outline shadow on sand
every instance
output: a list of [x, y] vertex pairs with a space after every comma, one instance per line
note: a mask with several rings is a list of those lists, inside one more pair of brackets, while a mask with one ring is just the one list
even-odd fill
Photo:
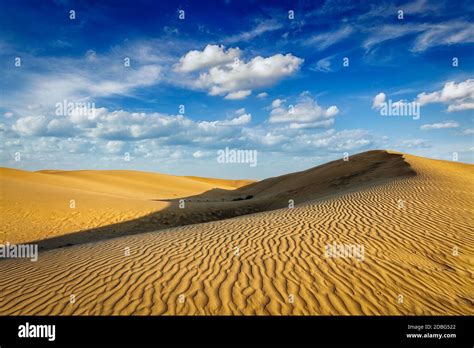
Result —
[[169, 228], [226, 219], [244, 215], [282, 208], [288, 208], [290, 200], [296, 205], [311, 201], [320, 200], [336, 194], [349, 193], [365, 187], [380, 184], [390, 179], [417, 175], [400, 154], [395, 154], [382, 150], [373, 150], [353, 156], [350, 161], [337, 160], [320, 166], [303, 171], [267, 179], [233, 190], [213, 189], [198, 195], [168, 200], [159, 200], [170, 203], [168, 207], [164, 209], [133, 220], [118, 223], [33, 242], [38, 244], [40, 251], [109, 239], [118, 237], [163, 230]]

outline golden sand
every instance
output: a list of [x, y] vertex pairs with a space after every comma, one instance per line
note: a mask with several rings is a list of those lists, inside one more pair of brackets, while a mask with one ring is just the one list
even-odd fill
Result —
[[215, 188], [226, 189], [233, 189], [252, 182], [248, 180], [228, 180], [192, 177], [183, 177], [153, 173], [120, 170], [100, 171], [48, 171], [30, 172], [0, 167], [0, 212], [2, 216], [0, 227], [0, 242], [21, 243], [64, 235], [71, 232], [82, 231], [136, 219], [167, 208], [171, 204], [163, 200], [180, 198], [202, 193]]
[[[402, 315], [474, 314], [473, 297], [474, 291], [473, 272], [474, 260], [473, 165], [427, 159], [409, 155], [399, 155], [376, 151], [353, 156], [348, 162], [338, 161], [306, 171], [268, 180], [222, 194], [223, 199], [251, 194], [255, 197], [226, 203], [245, 204], [263, 209], [280, 208], [218, 221], [190, 225], [126, 236], [42, 252], [37, 262], [15, 259], [0, 261], [0, 314], [153, 315], [299, 314], [310, 315]], [[122, 186], [118, 192], [98, 175], [78, 173], [69, 175], [58, 173], [58, 183], [51, 187], [48, 204], [62, 205], [70, 196], [70, 190], [77, 190], [83, 204], [91, 204], [81, 213], [101, 205], [97, 198], [116, 203], [109, 212], [116, 219], [129, 209], [140, 210], [137, 197], [173, 197], [174, 191], [183, 188], [164, 185], [150, 195], [137, 184]], [[1, 229], [18, 228], [7, 237], [23, 242], [37, 239], [43, 231], [51, 231], [50, 211], [45, 207], [42, 221], [35, 209], [28, 216], [29, 206], [21, 198], [49, 191], [36, 180], [37, 173], [11, 172], [7, 180], [2, 173], [2, 183], [9, 180], [2, 197], [2, 209], [9, 209]], [[353, 257], [326, 257], [326, 245], [338, 244], [364, 246], [363, 261]], [[75, 216], [62, 222], [62, 235], [76, 228]], [[92, 193], [84, 191], [84, 183], [95, 181], [100, 188]], [[202, 196], [202, 201], [216, 199], [218, 190]], [[293, 198], [297, 206], [293, 209], [280, 207]], [[193, 186], [178, 195], [202, 190]], [[17, 204], [11, 206], [5, 203], [5, 198], [14, 199]], [[206, 184], [206, 180], [195, 180], [188, 185]], [[120, 205], [116, 198], [127, 199]], [[77, 180], [73, 188], [69, 179]], [[69, 302], [72, 294], [76, 302]]]

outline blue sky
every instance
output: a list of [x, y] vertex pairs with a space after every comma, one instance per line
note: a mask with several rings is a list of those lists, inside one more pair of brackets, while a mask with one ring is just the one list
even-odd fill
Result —
[[[473, 163], [474, 67], [474, 3], [419, 0], [409, 2], [301, 1], [100, 1], [10, 1], [0, 0], [0, 89], [0, 165], [23, 169], [136, 169], [176, 174], [236, 178], [261, 178], [304, 169], [342, 157], [345, 152], [353, 154], [371, 149], [389, 149], [435, 158], [451, 160], [455, 151], [460, 161]], [[258, 165], [250, 166], [245, 163], [223, 164], [217, 162], [217, 151], [226, 148], [258, 151]], [[419, 105], [421, 116], [382, 116], [384, 102]], [[58, 104], [74, 105], [69, 111], [58, 112]]]

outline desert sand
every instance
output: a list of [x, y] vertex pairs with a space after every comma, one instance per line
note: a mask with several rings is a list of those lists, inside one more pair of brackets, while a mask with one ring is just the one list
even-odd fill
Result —
[[[228, 180], [193, 177], [182, 177], [162, 174], [121, 170], [97, 171], [54, 171], [48, 170], [32, 172], [6, 168], [0, 168], [0, 211], [3, 217], [0, 226], [0, 242], [21, 243], [66, 235], [72, 232], [87, 230], [137, 219], [168, 208], [171, 204], [168, 200], [179, 200], [180, 198], [198, 194], [217, 188], [231, 190], [253, 182], [249, 180]], [[117, 228], [114, 235], [120, 235], [121, 229]]]
[[[33, 173], [2, 169], [2, 205], [1, 240], [22, 243], [47, 239], [37, 262], [23, 259], [0, 260], [0, 314], [17, 315], [233, 315], [403, 315], [474, 314], [473, 165], [429, 159], [386, 151], [371, 151], [304, 171], [253, 183], [242, 181], [214, 181], [190, 177], [163, 177], [163, 185], [142, 184], [150, 174], [136, 173], [136, 177], [107, 172], [53, 172]], [[327, 257], [326, 246], [337, 244], [364, 247], [363, 259], [351, 257]], [[71, 198], [77, 197], [77, 213], [71, 213], [68, 203]], [[177, 206], [179, 197], [185, 197], [186, 206], [183, 210]], [[86, 234], [73, 234], [83, 229], [89, 229]], [[53, 185], [48, 177], [55, 177]], [[289, 208], [290, 200], [296, 205]]]

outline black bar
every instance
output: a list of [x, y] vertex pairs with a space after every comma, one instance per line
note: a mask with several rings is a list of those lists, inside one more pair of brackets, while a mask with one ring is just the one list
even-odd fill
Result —
[[[10, 317], [2, 316], [0, 320], [0, 347], [5, 348], [22, 345], [95, 344], [134, 344], [194, 344], [243, 344], [251, 342], [255, 344], [283, 344], [292, 346], [296, 344], [327, 345], [382, 344], [420, 346], [467, 346], [472, 347], [474, 322], [472, 316], [417, 316], [405, 317], [397, 316], [363, 317], [335, 316], [289, 317], [285, 316], [271, 317], [256, 316], [238, 317], [221, 316], [207, 317], [157, 317], [117, 316], [113, 317], [67, 316], [14, 316]], [[47, 338], [18, 338], [19, 326], [27, 323], [38, 325], [55, 324], [55, 340], [50, 343]], [[456, 338], [407, 338], [407, 334], [456, 334]], [[422, 329], [408, 329], [408, 325], [417, 326]]]

